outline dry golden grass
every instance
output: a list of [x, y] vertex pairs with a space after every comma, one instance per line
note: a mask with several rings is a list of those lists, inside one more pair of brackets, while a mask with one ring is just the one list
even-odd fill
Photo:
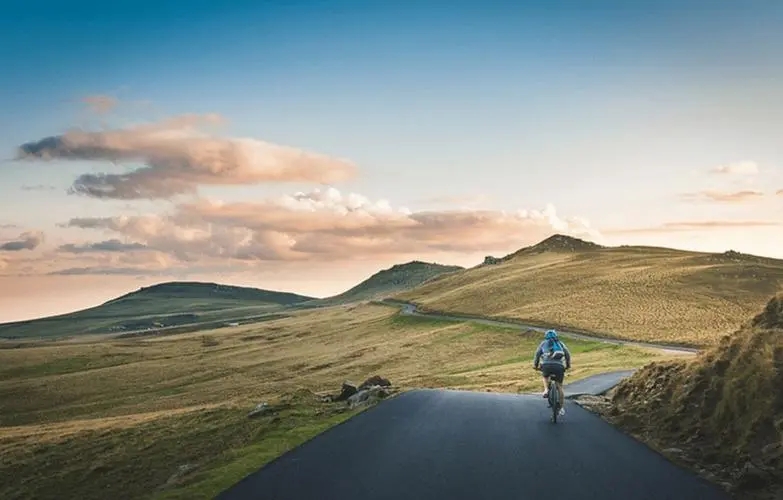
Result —
[[[208, 498], [282, 452], [350, 415], [303, 398], [279, 419], [248, 420], [245, 415], [256, 403], [303, 390], [336, 392], [344, 380], [360, 381], [379, 373], [401, 388], [442, 387], [506, 391], [538, 390], [539, 379], [530, 366], [538, 338], [509, 329], [402, 316], [389, 307], [367, 305], [348, 308], [302, 311], [288, 318], [253, 325], [152, 339], [120, 340], [78, 344], [64, 342], [17, 349], [0, 349], [0, 447], [3, 458], [0, 475], [16, 478], [0, 487], [0, 497], [56, 498], [64, 491], [78, 498], [144, 498], [154, 494], [167, 498]], [[669, 356], [657, 351], [586, 342], [569, 341], [574, 357], [573, 379], [609, 369], [633, 368]], [[197, 464], [197, 472], [164, 488], [166, 481], [183, 464]]]
[[615, 391], [612, 399], [613, 407], [605, 414], [610, 421], [635, 434], [658, 449], [677, 448], [681, 450], [678, 459], [689, 460], [728, 482], [742, 495], [737, 498], [782, 498], [783, 492], [783, 368], [783, 294], [769, 302], [765, 311], [750, 324], [733, 334], [722, 338], [720, 343], [694, 359], [651, 364], [620, 384]]
[[635, 247], [616, 247], [577, 252], [522, 253], [499, 265], [484, 266], [449, 275], [410, 291], [399, 294], [395, 298], [414, 302], [430, 310], [523, 320], [538, 324], [577, 328], [608, 336], [633, 340], [700, 346], [714, 345], [721, 336], [737, 329], [743, 320], [761, 307], [783, 285], [783, 261], [749, 256], [699, 253], [657, 248]]

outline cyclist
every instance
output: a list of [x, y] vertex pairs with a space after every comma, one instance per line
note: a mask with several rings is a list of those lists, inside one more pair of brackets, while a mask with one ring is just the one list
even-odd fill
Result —
[[[560, 401], [564, 401], [564, 395], [562, 386], [565, 371], [571, 367], [571, 355], [566, 345], [559, 339], [556, 330], [549, 330], [545, 333], [545, 337], [536, 351], [534, 359], [534, 369], [538, 370], [540, 362], [544, 388], [543, 397], [548, 398], [548, 377], [554, 374], [560, 397]], [[560, 414], [564, 414], [564, 408], [561, 408]]]

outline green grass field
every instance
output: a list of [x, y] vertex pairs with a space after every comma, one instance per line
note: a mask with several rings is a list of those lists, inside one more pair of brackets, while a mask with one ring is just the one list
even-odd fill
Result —
[[[64, 491], [73, 498], [209, 498], [281, 453], [352, 415], [341, 404], [323, 403], [313, 394], [338, 391], [343, 380], [361, 381], [376, 373], [388, 378], [399, 388], [438, 387], [515, 392], [537, 390], [540, 381], [529, 366], [539, 338], [515, 330], [465, 323], [399, 316], [393, 308], [368, 305], [299, 311], [290, 317], [251, 325], [156, 338], [86, 342], [48, 342], [10, 348], [18, 344], [0, 342], [0, 446], [2, 477], [1, 498], [61, 498]], [[657, 351], [574, 341], [568, 343], [574, 354], [573, 380], [604, 370], [637, 367], [654, 360], [670, 358]], [[261, 401], [283, 401], [287, 406], [276, 416], [247, 419], [246, 413]], [[178, 477], [180, 468], [189, 472]]]

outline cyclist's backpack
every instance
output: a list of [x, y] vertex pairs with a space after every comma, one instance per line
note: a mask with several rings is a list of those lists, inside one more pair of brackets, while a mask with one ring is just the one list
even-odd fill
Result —
[[557, 360], [561, 360], [565, 355], [565, 351], [564, 353], [563, 347], [559, 340], [550, 339], [549, 344], [549, 359]]

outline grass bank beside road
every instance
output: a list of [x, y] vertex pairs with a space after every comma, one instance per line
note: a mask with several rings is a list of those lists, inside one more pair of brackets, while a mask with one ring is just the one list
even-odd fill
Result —
[[[64, 491], [74, 498], [209, 498], [280, 454], [352, 415], [341, 405], [321, 402], [314, 393], [337, 392], [344, 379], [358, 382], [379, 373], [400, 389], [433, 387], [520, 392], [538, 390], [539, 376], [529, 368], [540, 337], [500, 327], [403, 316], [388, 307], [368, 305], [296, 312], [289, 317], [258, 324], [156, 338], [116, 339], [82, 343], [54, 342], [0, 349], [0, 474], [7, 479], [0, 488], [0, 498], [61, 498]], [[658, 351], [581, 341], [569, 341], [575, 362], [570, 381], [608, 370], [632, 368], [670, 357]], [[250, 420], [246, 413], [262, 401], [283, 402], [279, 412]], [[0, 347], [13, 347], [13, 343], [0, 343]]]
[[783, 295], [779, 294], [757, 315], [732, 334], [722, 338], [719, 344], [691, 359], [651, 363], [620, 384], [605, 398], [587, 398], [586, 404], [614, 424], [637, 437], [673, 460], [724, 486], [739, 499], [769, 500], [783, 498], [783, 344]]

